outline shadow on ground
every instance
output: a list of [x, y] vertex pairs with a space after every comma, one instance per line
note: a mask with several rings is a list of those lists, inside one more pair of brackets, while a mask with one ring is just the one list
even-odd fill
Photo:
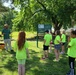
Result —
[[[46, 60], [41, 60], [39, 55], [40, 53], [41, 52], [36, 52], [36, 51], [31, 49], [30, 52], [30, 57], [31, 58], [27, 59], [25, 67], [26, 67], [26, 75], [66, 75], [66, 71], [67, 72], [69, 68], [68, 63], [68, 57], [67, 59], [66, 54], [61, 56], [61, 58], [59, 62], [55, 62], [52, 60], [56, 57], [55, 56], [53, 52], [49, 54], [49, 58], [45, 59]], [[2, 63], [0, 64], [3, 66], [0, 66], [0, 74], [3, 74], [4, 70], [3, 72], [1, 68], [4, 68], [6, 71], [6, 69], [13, 73], [15, 70], [17, 73], [17, 68], [18, 64], [17, 66], [17, 61], [15, 57], [15, 54], [12, 54], [8, 52], [9, 53], [2, 53], [2, 58], [1, 59]]]

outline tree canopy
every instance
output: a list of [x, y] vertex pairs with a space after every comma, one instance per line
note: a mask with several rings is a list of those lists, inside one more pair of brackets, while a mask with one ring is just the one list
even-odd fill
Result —
[[50, 24], [56, 29], [54, 30], [59, 30], [61, 27], [66, 28], [72, 26], [73, 26], [76, 21], [76, 0], [11, 0], [11, 3], [14, 4], [15, 7], [21, 11], [17, 13], [19, 14], [17, 15], [16, 16], [12, 21], [13, 21], [13, 28], [18, 30], [22, 29], [26, 30], [24, 29], [29, 30], [36, 30], [37, 25], [40, 24]]
[[3, 12], [7, 12], [8, 11], [8, 7], [3, 6], [3, 4], [1, 0], [0, 1], [0, 13]]

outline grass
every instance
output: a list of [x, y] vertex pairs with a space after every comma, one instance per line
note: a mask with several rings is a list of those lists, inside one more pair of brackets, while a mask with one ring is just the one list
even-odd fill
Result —
[[[54, 52], [52, 49], [52, 53], [49, 53], [49, 58], [45, 60], [40, 60], [41, 57], [43, 52], [42, 48], [43, 42], [41, 41], [39, 41], [39, 45], [38, 49], [36, 43], [37, 45], [36, 40], [36, 39], [32, 41], [28, 41], [29, 45], [30, 58], [28, 59], [27, 59], [25, 67], [26, 67], [26, 75], [66, 75], [66, 74], [69, 69], [68, 62], [68, 58], [66, 54], [65, 54], [61, 56], [60, 57], [60, 61], [58, 62], [53, 62], [54, 57], [55, 58]], [[15, 54], [11, 54], [10, 52], [6, 52], [5, 50], [0, 50], [0, 75], [17, 75], [18, 74], [17, 67], [18, 66], [17, 62], [15, 58]], [[29, 39], [31, 34], [31, 38], [35, 36], [36, 34], [37, 33], [32, 34], [34, 33], [28, 33], [30, 32], [27, 33]], [[17, 39], [17, 34], [19, 33], [16, 32], [12, 34], [14, 39]], [[12, 47], [14, 43], [14, 42], [13, 40], [12, 43]], [[76, 70], [76, 65], [75, 68]]]

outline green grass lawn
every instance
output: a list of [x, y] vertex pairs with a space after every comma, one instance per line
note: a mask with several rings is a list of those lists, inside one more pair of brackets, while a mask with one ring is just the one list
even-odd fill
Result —
[[[61, 56], [60, 57], [60, 61], [58, 62], [54, 62], [53, 60], [55, 57], [53, 49], [51, 54], [50, 52], [49, 54], [49, 58], [45, 60], [40, 60], [41, 57], [43, 52], [42, 48], [43, 42], [41, 41], [39, 41], [39, 45], [38, 49], [37, 46], [36, 43], [37, 45], [36, 39], [32, 41], [28, 41], [29, 45], [30, 58], [28, 59], [27, 59], [25, 67], [26, 67], [26, 75], [66, 75], [66, 74], [69, 69], [68, 62], [68, 58], [66, 54], [65, 54]], [[17, 66], [18, 66], [17, 62], [15, 58], [15, 54], [11, 54], [10, 52], [6, 52], [5, 50], [0, 50], [0, 75], [18, 75]], [[30, 34], [32, 38], [35, 34], [36, 36], [36, 33], [32, 34], [34, 33], [27, 33], [29, 39], [30, 38]], [[17, 33], [15, 34], [13, 33], [12, 35], [14, 36], [11, 38], [17, 39]], [[14, 41], [12, 41], [12, 46], [13, 48]], [[76, 70], [76, 65], [75, 68]]]

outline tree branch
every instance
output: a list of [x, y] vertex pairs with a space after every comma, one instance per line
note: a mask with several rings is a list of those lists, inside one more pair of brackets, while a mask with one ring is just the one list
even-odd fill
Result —
[[39, 12], [44, 11], [41, 9], [36, 11], [32, 14], [32, 16]]
[[43, 4], [38, 0], [36, 1], [42, 6], [45, 11], [46, 9], [47, 8], [43, 5], [45, 4]]

